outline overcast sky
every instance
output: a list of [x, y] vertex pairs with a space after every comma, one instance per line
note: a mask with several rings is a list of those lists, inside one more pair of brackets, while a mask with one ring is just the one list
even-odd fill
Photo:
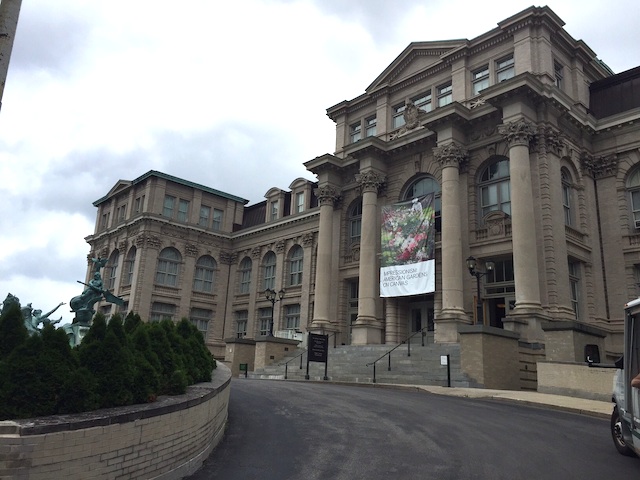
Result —
[[[319, 155], [333, 152], [335, 128], [325, 109], [361, 94], [411, 41], [473, 38], [496, 27], [498, 22], [532, 5], [530, 0], [479, 2], [468, 0], [181, 0], [23, 0], [0, 116], [0, 297], [10, 292], [44, 312], [82, 292], [88, 246], [83, 238], [93, 233], [96, 211], [91, 203], [104, 195], [120, 179], [131, 180], [152, 169], [194, 181], [259, 203], [271, 186], [286, 189], [298, 176], [316, 180], [301, 164]], [[616, 74], [640, 65], [639, 1], [563, 0], [549, 5], [566, 23], [565, 28], [574, 38], [584, 40]], [[69, 322], [73, 317], [67, 305], [51, 316]]]

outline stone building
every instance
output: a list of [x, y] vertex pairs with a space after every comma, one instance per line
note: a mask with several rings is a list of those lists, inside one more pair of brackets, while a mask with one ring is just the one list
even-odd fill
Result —
[[[244, 199], [153, 170], [132, 181], [120, 181], [99, 201], [95, 233], [87, 238], [92, 254], [109, 257], [104, 283], [129, 302], [125, 308], [150, 319], [190, 317], [203, 331], [214, 353], [224, 355], [225, 338], [259, 338], [273, 330], [277, 336], [295, 337], [299, 331], [335, 332], [339, 343], [359, 345], [399, 342], [422, 327], [433, 331], [435, 342], [459, 342], [461, 330], [482, 320], [485, 329], [515, 332], [521, 349], [534, 351], [548, 341], [548, 332], [562, 329], [600, 339], [603, 359], [621, 351], [620, 339], [624, 303], [638, 296], [640, 261], [640, 67], [615, 75], [583, 41], [572, 38], [563, 28], [564, 23], [549, 7], [532, 7], [498, 23], [498, 27], [471, 40], [412, 42], [358, 97], [330, 107], [326, 113], [336, 124], [335, 151], [305, 162], [318, 181], [294, 180], [287, 191], [271, 188], [262, 202], [248, 207]], [[381, 298], [379, 294], [380, 207], [431, 192], [436, 196], [436, 292], [417, 296]], [[274, 304], [264, 296], [265, 288], [285, 292]], [[466, 259], [475, 257], [477, 277], [469, 274]]]

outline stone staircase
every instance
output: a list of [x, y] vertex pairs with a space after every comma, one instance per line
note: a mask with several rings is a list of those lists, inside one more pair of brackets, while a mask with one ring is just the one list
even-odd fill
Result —
[[[423, 348], [420, 338], [412, 340], [409, 357], [407, 344], [402, 344], [391, 353], [391, 371], [388, 370], [389, 361], [387, 356], [377, 361], [375, 372], [375, 383], [381, 383], [448, 386], [447, 365], [441, 365], [441, 357], [449, 355], [451, 387], [476, 387], [475, 382], [471, 381], [461, 372], [460, 361], [460, 344], [433, 344], [432, 335], [428, 335]], [[341, 346], [333, 347], [330, 342], [328, 354], [327, 371], [328, 380], [338, 382], [363, 383], [374, 383], [374, 369], [372, 365], [366, 365], [378, 359], [394, 347], [391, 345]], [[298, 349], [278, 362], [249, 373], [247, 377], [261, 379], [284, 379], [293, 380], [305, 380], [307, 364], [306, 350]], [[325, 373], [325, 363], [309, 362], [309, 380], [323, 381]]]

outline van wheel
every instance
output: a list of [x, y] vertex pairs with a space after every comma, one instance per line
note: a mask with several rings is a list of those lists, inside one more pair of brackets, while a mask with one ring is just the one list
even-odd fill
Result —
[[615, 406], [611, 416], [611, 432], [613, 441], [616, 448], [620, 454], [627, 456], [636, 456], [632, 449], [628, 446], [626, 444], [623, 436], [621, 420], [619, 415], [617, 406]]

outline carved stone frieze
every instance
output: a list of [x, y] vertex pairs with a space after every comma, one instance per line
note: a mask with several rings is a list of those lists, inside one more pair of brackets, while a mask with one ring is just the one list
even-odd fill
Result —
[[198, 255], [198, 249], [196, 245], [190, 244], [186, 244], [185, 247], [185, 252], [187, 256], [189, 256], [194, 257]]
[[222, 251], [224, 252], [220, 252], [219, 259], [222, 264], [231, 265], [235, 264], [237, 262], [238, 254], [236, 253], [228, 252]]
[[540, 126], [535, 138], [535, 142], [538, 153], [545, 154], [549, 152], [555, 153], [556, 155], [561, 156], [565, 146], [564, 138], [560, 132], [548, 126]]
[[121, 251], [127, 250], [126, 249], [128, 245], [128, 241], [127, 240], [123, 240], [118, 243], [118, 249]]
[[373, 192], [377, 194], [385, 184], [386, 178], [382, 175], [377, 172], [373, 171], [367, 171], [367, 172], [356, 174], [355, 179], [359, 186], [362, 192]]
[[135, 243], [137, 247], [141, 248], [146, 246], [156, 248], [160, 248], [162, 242], [158, 236], [145, 234], [141, 234], [135, 238]]
[[256, 260], [259, 260], [261, 257], [261, 247], [257, 246], [251, 250], [251, 257]]
[[303, 235], [301, 240], [304, 247], [309, 247], [313, 246], [314, 242], [314, 234], [310, 232]]
[[280, 240], [276, 242], [274, 246], [277, 254], [278, 253], [280, 254], [282, 253], [286, 250], [285, 249], [286, 244], [284, 240]]
[[498, 126], [498, 131], [505, 139], [510, 147], [520, 145], [529, 146], [531, 141], [536, 133], [534, 125], [530, 122], [523, 120], [519, 120], [514, 122], [509, 122]]
[[454, 166], [455, 167], [461, 168], [468, 163], [469, 158], [467, 149], [466, 149], [456, 142], [452, 142], [442, 146], [434, 148], [434, 157], [437, 162], [439, 162], [442, 167]]
[[583, 171], [594, 178], [601, 178], [615, 175], [617, 172], [618, 162], [618, 158], [616, 154], [605, 156], [595, 156], [591, 155], [586, 152], [581, 153], [580, 160]]
[[314, 193], [318, 200], [320, 206], [328, 205], [333, 207], [339, 200], [340, 196], [336, 188], [332, 185], [324, 185], [324, 186], [314, 189]]

